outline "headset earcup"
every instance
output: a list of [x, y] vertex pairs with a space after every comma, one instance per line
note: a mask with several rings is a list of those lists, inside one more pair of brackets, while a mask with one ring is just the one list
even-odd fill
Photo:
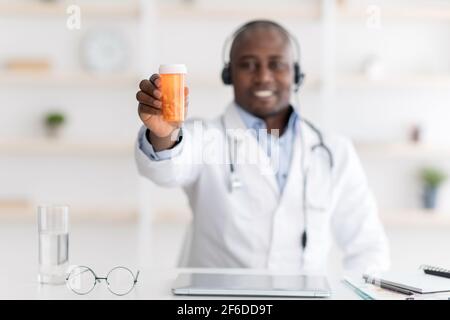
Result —
[[231, 71], [229, 65], [230, 64], [226, 64], [222, 70], [221, 76], [222, 80], [225, 85], [230, 85], [232, 84], [231, 75]]
[[304, 73], [302, 73], [300, 66], [301, 65], [297, 62], [295, 62], [294, 65], [294, 80], [295, 86], [294, 91], [297, 93], [302, 84], [305, 76]]
[[297, 62], [295, 63], [294, 64], [294, 83], [298, 86], [300, 86], [301, 82], [301, 75], [300, 66]]

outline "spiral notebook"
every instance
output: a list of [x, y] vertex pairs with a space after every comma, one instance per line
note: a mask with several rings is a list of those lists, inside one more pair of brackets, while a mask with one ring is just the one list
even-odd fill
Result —
[[419, 268], [421, 269], [427, 274], [438, 276], [446, 278], [450, 278], [450, 270], [434, 266], [427, 265], [423, 265]]
[[399, 272], [391, 272], [383, 273], [380, 275], [370, 277], [381, 283], [383, 283], [394, 286], [414, 292], [424, 294], [429, 293], [450, 292], [450, 271], [445, 269], [426, 265], [422, 265], [418, 270], [411, 272], [397, 273]]

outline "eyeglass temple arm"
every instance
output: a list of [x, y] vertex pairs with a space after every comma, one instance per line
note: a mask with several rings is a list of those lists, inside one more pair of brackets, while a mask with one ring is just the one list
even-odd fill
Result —
[[134, 280], [134, 284], [135, 283], [138, 281], [138, 277], [140, 272], [138, 269], [136, 276]]
[[[75, 275], [72, 276], [77, 276], [81, 275], [81, 274], [89, 271], [93, 273], [95, 277], [96, 280], [101, 279], [107, 279], [105, 278], [101, 278], [97, 277], [97, 276], [93, 271], [89, 269], [86, 269], [81, 272]], [[67, 281], [70, 278], [71, 274], [70, 272], [66, 278]]]

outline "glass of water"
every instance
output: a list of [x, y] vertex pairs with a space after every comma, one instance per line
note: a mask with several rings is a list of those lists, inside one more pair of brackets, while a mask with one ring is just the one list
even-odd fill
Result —
[[68, 257], [69, 241], [68, 237], [69, 227], [69, 207], [64, 205], [38, 206], [38, 223], [39, 245], [39, 267], [38, 280], [40, 283], [53, 284], [65, 284], [66, 272], [69, 264]]

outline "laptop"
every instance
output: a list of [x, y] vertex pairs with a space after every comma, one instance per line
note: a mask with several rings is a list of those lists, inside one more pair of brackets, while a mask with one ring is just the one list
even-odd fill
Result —
[[317, 297], [323, 298], [331, 296], [331, 290], [326, 277], [322, 276], [298, 275], [283, 275], [237, 274], [204, 273], [183, 273], [178, 275], [172, 288], [173, 295], [196, 295], [239, 296], [291, 297], [306, 297], [310, 298]]

